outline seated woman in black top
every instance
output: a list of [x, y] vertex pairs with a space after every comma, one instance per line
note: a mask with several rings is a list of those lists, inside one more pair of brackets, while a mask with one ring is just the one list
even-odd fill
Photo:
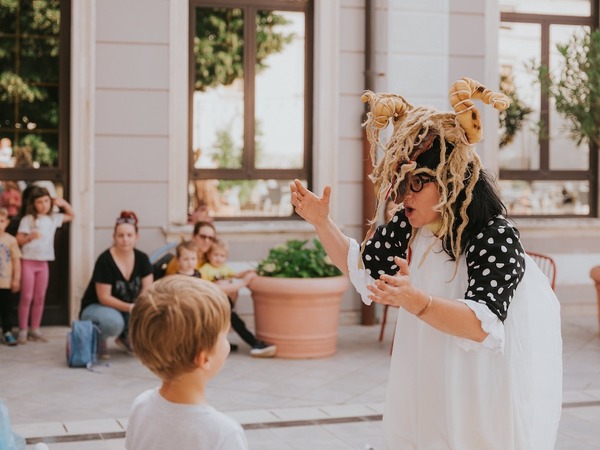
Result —
[[128, 327], [129, 317], [135, 301], [141, 293], [153, 283], [152, 267], [148, 255], [134, 248], [138, 238], [137, 215], [131, 211], [122, 211], [116, 221], [113, 236], [113, 245], [99, 256], [95, 264], [93, 275], [83, 296], [80, 316], [81, 320], [90, 320], [98, 326], [101, 333], [98, 351], [101, 358], [108, 359], [107, 338], [117, 336], [115, 343], [123, 350], [131, 354], [133, 353], [128, 337]]

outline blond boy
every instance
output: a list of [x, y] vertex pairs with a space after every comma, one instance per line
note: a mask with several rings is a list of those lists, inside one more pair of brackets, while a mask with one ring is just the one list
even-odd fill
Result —
[[137, 299], [130, 318], [130, 336], [135, 353], [144, 365], [162, 379], [162, 386], [140, 394], [134, 401], [129, 419], [125, 445], [128, 450], [198, 449], [215, 450], [247, 450], [248, 446], [243, 429], [239, 424], [208, 405], [205, 394], [207, 384], [221, 369], [230, 350], [227, 335], [230, 323], [230, 308], [226, 295], [214, 284], [197, 278], [183, 275], [174, 275], [159, 280]]

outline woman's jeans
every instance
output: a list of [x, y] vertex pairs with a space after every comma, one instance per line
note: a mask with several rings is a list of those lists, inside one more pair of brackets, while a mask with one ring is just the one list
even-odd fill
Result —
[[127, 336], [128, 331], [129, 319], [130, 314], [116, 310], [116, 309], [98, 304], [90, 304], [81, 313], [80, 320], [89, 320], [98, 326], [101, 332], [101, 339], [106, 339], [113, 336]]

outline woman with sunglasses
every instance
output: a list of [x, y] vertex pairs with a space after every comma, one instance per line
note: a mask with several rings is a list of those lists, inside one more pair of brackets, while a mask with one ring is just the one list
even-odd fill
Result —
[[133, 354], [128, 335], [129, 317], [137, 297], [153, 283], [152, 267], [147, 254], [135, 248], [138, 238], [138, 220], [136, 214], [131, 211], [122, 211], [115, 223], [112, 246], [99, 255], [95, 264], [93, 275], [83, 296], [80, 316], [80, 320], [90, 320], [96, 324], [100, 331], [100, 339], [98, 349], [99, 356], [103, 359], [108, 359], [107, 338], [116, 337], [115, 344], [121, 349], [128, 353]]
[[[192, 236], [192, 241], [196, 244], [198, 256], [198, 264], [196, 268], [198, 270], [207, 262], [206, 255], [216, 238], [216, 230], [213, 224], [207, 221], [199, 221], [195, 223]], [[165, 275], [169, 275], [178, 274], [179, 268], [177, 261], [177, 258], [171, 258], [165, 271]]]
[[[399, 307], [383, 421], [387, 449], [482, 450], [553, 450], [561, 411], [562, 377], [562, 348], [559, 304], [546, 277], [524, 251], [517, 230], [505, 217], [506, 209], [490, 176], [483, 169], [473, 146], [481, 137], [481, 122], [470, 95], [489, 104], [508, 101], [502, 94], [495, 94], [471, 79], [461, 79], [450, 91], [455, 112], [443, 113], [429, 107], [412, 107], [404, 98], [390, 94], [365, 93], [370, 109], [366, 125], [374, 168], [370, 179], [374, 180], [378, 210], [391, 198], [396, 203], [391, 220], [369, 232], [362, 246], [342, 233], [329, 216], [330, 187], [325, 188], [320, 198], [296, 180], [292, 185], [292, 202], [297, 213], [314, 226], [333, 263], [348, 274], [366, 304], [373, 302]], [[379, 143], [379, 132], [391, 121], [395, 129], [387, 143]], [[381, 148], [384, 156], [376, 156]]]

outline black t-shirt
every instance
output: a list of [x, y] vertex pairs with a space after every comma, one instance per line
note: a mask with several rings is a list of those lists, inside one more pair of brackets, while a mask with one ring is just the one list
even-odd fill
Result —
[[87, 287], [83, 297], [81, 310], [90, 305], [99, 302], [96, 291], [96, 283], [109, 284], [112, 286], [111, 291], [111, 295], [125, 302], [132, 303], [136, 300], [140, 293], [142, 288], [142, 279], [151, 274], [153, 270], [148, 255], [141, 251], [134, 249], [135, 257], [134, 267], [130, 279], [126, 280], [116, 264], [109, 250], [104, 251], [98, 258], [95, 264], [93, 275]]

